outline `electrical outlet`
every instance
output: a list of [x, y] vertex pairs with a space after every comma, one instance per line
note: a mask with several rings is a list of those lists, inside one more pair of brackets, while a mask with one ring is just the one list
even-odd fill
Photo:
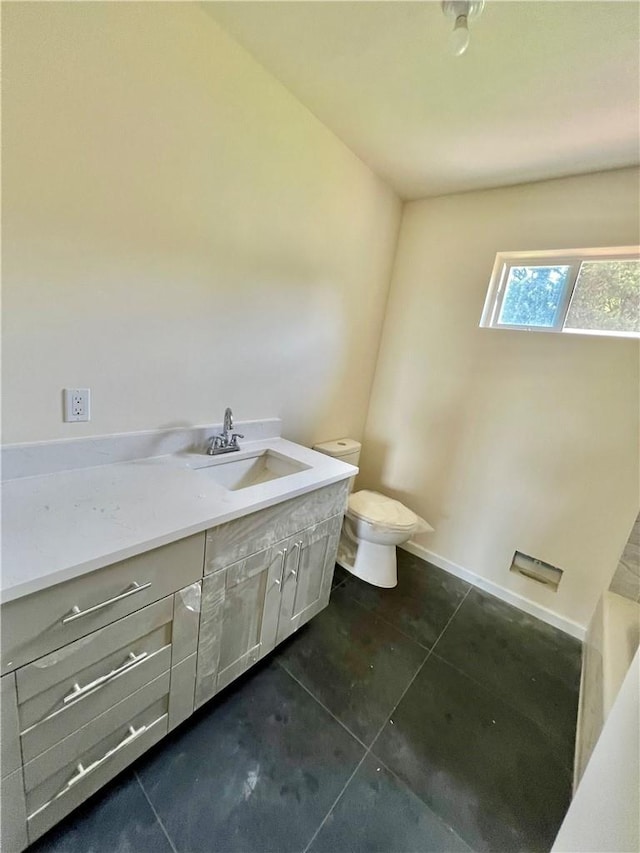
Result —
[[90, 420], [90, 389], [64, 389], [64, 422], [85, 422]]

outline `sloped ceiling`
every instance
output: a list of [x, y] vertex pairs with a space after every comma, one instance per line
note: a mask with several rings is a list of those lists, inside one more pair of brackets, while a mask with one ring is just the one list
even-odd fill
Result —
[[202, 7], [370, 167], [407, 199], [523, 182], [632, 165], [640, 162], [640, 3], [545, 0], [487, 0], [483, 15], [471, 24], [471, 45], [466, 55], [456, 58], [447, 51], [451, 25], [436, 0], [372, 2], [271, 2], [233, 2], [204, 2]]

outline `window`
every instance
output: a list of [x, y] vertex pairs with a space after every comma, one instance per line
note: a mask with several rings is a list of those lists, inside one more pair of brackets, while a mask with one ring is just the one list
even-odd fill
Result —
[[620, 247], [615, 248], [533, 252], [527, 253], [498, 253], [492, 275], [480, 325], [493, 328], [631, 337], [640, 337], [640, 247]]

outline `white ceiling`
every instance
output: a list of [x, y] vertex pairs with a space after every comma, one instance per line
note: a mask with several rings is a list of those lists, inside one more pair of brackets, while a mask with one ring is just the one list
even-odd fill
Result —
[[587, 2], [583, 0], [487, 0], [482, 17], [471, 23], [471, 44], [466, 55], [456, 58], [447, 51], [451, 25], [436, 0], [371, 2], [283, 2], [204, 2], [204, 9], [366, 163], [407, 199], [509, 184], [631, 165], [640, 162], [640, 2]]

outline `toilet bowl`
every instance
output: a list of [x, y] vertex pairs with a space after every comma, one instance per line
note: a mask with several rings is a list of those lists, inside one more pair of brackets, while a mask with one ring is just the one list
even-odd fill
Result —
[[429, 525], [401, 503], [376, 492], [365, 490], [351, 494], [345, 516], [337, 559], [337, 564], [357, 577], [378, 587], [391, 588], [397, 586], [397, 569], [396, 546], [403, 544], [415, 533], [432, 531]]
[[[432, 532], [433, 528], [400, 502], [373, 491], [363, 490], [350, 494], [343, 525], [337, 559], [338, 565], [359, 578], [374, 585], [385, 588], [391, 588], [397, 586], [397, 570], [396, 547], [407, 541], [416, 533]], [[315, 450], [341, 459], [358, 466], [361, 444], [353, 439], [339, 439], [314, 446]]]

